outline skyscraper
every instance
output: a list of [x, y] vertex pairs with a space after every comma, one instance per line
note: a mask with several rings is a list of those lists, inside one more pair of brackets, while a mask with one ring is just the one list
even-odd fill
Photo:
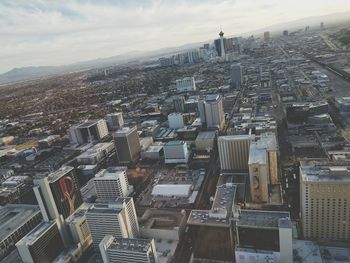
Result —
[[134, 162], [138, 160], [141, 149], [141, 148], [138, 135], [136, 126], [131, 128], [127, 127], [121, 128], [123, 129], [118, 130], [113, 134], [114, 140], [116, 146], [118, 158], [120, 164], [129, 164]]
[[220, 53], [221, 58], [225, 58], [226, 48], [225, 50], [224, 41], [224, 37], [223, 39], [224, 34], [222, 30], [221, 30], [219, 34], [220, 38], [220, 43], [221, 55]]
[[300, 167], [300, 198], [302, 226], [304, 238], [311, 239], [335, 240], [342, 241], [348, 241], [350, 237], [350, 167], [335, 163], [330, 163], [327, 161], [307, 159], [301, 162]]
[[233, 64], [232, 64], [230, 68], [231, 74], [231, 83], [233, 87], [238, 88], [241, 86], [242, 82], [242, 71], [241, 64], [237, 63]]
[[78, 125], [75, 125], [69, 128], [68, 132], [69, 138], [71, 144], [79, 144], [90, 143], [96, 141], [98, 141], [108, 135], [108, 130], [106, 121], [103, 119], [99, 119], [101, 120], [91, 121], [87, 121], [82, 123]]
[[174, 107], [175, 112], [179, 112], [184, 113], [185, 111], [185, 100], [184, 96], [177, 96], [173, 99]]
[[37, 200], [42, 212], [44, 220], [48, 221], [50, 220], [57, 219], [61, 214], [65, 219], [74, 212], [83, 202], [76, 176], [73, 167], [65, 166], [56, 171], [51, 173], [47, 176], [34, 179], [34, 185], [33, 189]]
[[270, 42], [270, 33], [271, 32], [267, 31], [265, 32], [264, 33], [264, 40], [266, 43]]
[[147, 263], [157, 263], [157, 253], [154, 240], [129, 238], [117, 238], [110, 235], [104, 237], [100, 244], [100, 250], [102, 257], [104, 263], [111, 263], [115, 262], [122, 263], [138, 263], [142, 262]]
[[59, 227], [57, 224], [56, 220], [49, 222], [43, 222], [36, 227], [23, 238], [16, 244], [17, 249], [23, 262], [28, 263], [49, 263], [53, 261], [65, 248], [64, 243], [60, 234]]
[[107, 119], [108, 129], [111, 131], [117, 130], [123, 127], [124, 123], [122, 112], [119, 112], [115, 113], [107, 114], [106, 119]]
[[103, 238], [107, 235], [111, 235], [120, 238], [133, 238], [139, 236], [139, 227], [136, 213], [134, 203], [132, 198], [118, 198], [115, 202], [107, 204], [102, 204], [102, 203], [93, 205], [87, 212], [86, 216], [89, 228], [91, 232], [92, 237], [95, 250], [99, 250], [99, 245]]
[[96, 190], [97, 197], [99, 202], [111, 202], [115, 201], [119, 197], [127, 197], [130, 193], [131, 189], [129, 185], [126, 173], [127, 167], [109, 167], [106, 169], [104, 169], [95, 175], [94, 183]]
[[[215, 128], [222, 129], [225, 123], [225, 118], [223, 108], [223, 103], [221, 95], [208, 95], [205, 100], [204, 103], [205, 122], [207, 128]], [[202, 116], [201, 119], [202, 121]]]
[[230, 136], [222, 136], [218, 137], [218, 149], [219, 153], [220, 165], [222, 170], [248, 170], [249, 149], [251, 142], [255, 139], [255, 135], [234, 135]]

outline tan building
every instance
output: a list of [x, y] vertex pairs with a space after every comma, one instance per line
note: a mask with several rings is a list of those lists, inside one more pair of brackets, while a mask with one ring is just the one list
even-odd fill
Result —
[[255, 135], [234, 135], [230, 136], [220, 136], [218, 139], [218, 149], [219, 153], [220, 165], [222, 170], [248, 170], [249, 149], [251, 142], [255, 140]]
[[309, 239], [342, 240], [350, 240], [350, 166], [341, 166], [335, 163], [327, 163], [323, 160], [312, 159], [314, 160], [305, 160], [301, 162], [300, 169], [300, 192], [302, 224], [303, 228], [304, 238]]

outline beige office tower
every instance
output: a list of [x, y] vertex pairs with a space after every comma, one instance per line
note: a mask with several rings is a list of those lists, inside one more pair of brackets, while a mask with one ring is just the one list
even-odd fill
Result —
[[342, 166], [338, 164], [315, 159], [306, 159], [300, 163], [300, 189], [301, 215], [304, 237], [305, 239], [328, 240], [348, 241], [350, 237], [350, 166]]
[[113, 135], [114, 141], [116, 147], [118, 158], [119, 163], [124, 164], [129, 164], [137, 161], [140, 155], [141, 148], [136, 126], [132, 128], [126, 127], [125, 127], [116, 131]]
[[118, 198], [114, 203], [104, 204], [96, 204], [89, 208], [86, 214], [87, 223], [90, 230], [93, 242], [94, 247], [96, 251], [99, 249], [99, 244], [106, 235], [111, 235], [120, 238], [133, 238], [139, 236], [139, 227], [136, 213], [133, 200], [132, 198]]
[[248, 166], [249, 150], [251, 142], [255, 140], [255, 135], [231, 135], [229, 136], [220, 136], [218, 139], [218, 149], [219, 153], [220, 165], [222, 170], [248, 170]]
[[272, 185], [278, 183], [278, 173], [277, 154], [278, 150], [276, 138], [275, 134], [270, 132], [261, 134], [260, 138], [256, 142], [252, 142], [250, 146], [249, 157], [248, 163], [249, 167], [250, 182], [252, 201], [255, 202], [269, 202], [269, 193], [268, 189], [270, 184]]
[[157, 259], [157, 253], [155, 245], [154, 239], [150, 240], [144, 239], [130, 238], [116, 238], [112, 236], [108, 235], [99, 243], [100, 252], [104, 263], [112, 263], [116, 262], [121, 263], [155, 263], [159, 262]]

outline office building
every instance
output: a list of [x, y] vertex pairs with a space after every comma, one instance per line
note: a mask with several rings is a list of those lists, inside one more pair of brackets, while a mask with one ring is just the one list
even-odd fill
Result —
[[74, 244], [79, 244], [81, 247], [83, 251], [85, 251], [91, 247], [92, 241], [91, 233], [87, 223], [86, 216], [87, 211], [91, 206], [91, 204], [83, 203], [73, 214], [68, 217], [65, 221], [68, 227]]
[[283, 36], [288, 36], [289, 34], [288, 30], [284, 30], [283, 32]]
[[256, 262], [291, 263], [293, 263], [293, 250], [292, 227], [292, 223], [288, 212], [274, 211], [250, 210], [241, 210], [238, 217], [234, 225], [234, 231], [236, 235], [235, 246], [235, 262], [239, 263]]
[[61, 237], [59, 229], [56, 220], [48, 222], [43, 222], [36, 227], [18, 242], [16, 246], [21, 258], [24, 263], [50, 263], [54, 261], [60, 254], [65, 248], [64, 243]]
[[232, 64], [230, 68], [231, 78], [231, 85], [235, 88], [239, 88], [241, 86], [242, 82], [242, 71], [241, 64], [239, 63], [234, 63], [236, 64]]
[[141, 149], [139, 138], [136, 126], [131, 128], [129, 127], [125, 127], [115, 132], [113, 135], [118, 157], [118, 160], [120, 164], [129, 164], [137, 161], [139, 158], [140, 153]]
[[264, 33], [264, 40], [266, 43], [270, 42], [270, 33], [271, 32], [267, 31], [265, 32]]
[[76, 161], [77, 159], [78, 164], [85, 165], [93, 165], [101, 163], [104, 160], [115, 151], [115, 146], [113, 142], [107, 142], [105, 143], [99, 143], [90, 148], [78, 156], [77, 155]]
[[99, 246], [102, 257], [104, 263], [112, 263], [116, 262], [121, 263], [157, 263], [157, 253], [155, 245], [154, 239], [148, 240], [149, 239], [121, 238], [117, 238], [109, 235], [104, 237]]
[[175, 96], [173, 100], [174, 106], [174, 111], [177, 112], [184, 113], [185, 111], [185, 100], [184, 96], [176, 96], [176, 98]]
[[182, 79], [177, 79], [176, 82], [176, 88], [179, 93], [185, 92], [189, 92], [197, 90], [196, 89], [195, 81], [194, 77], [186, 77]]
[[92, 237], [95, 250], [98, 250], [98, 247], [103, 238], [107, 235], [111, 235], [120, 238], [134, 238], [138, 236], [139, 232], [139, 227], [136, 213], [134, 203], [132, 198], [117, 198], [113, 203], [105, 204], [100, 203], [94, 205], [87, 210], [86, 217], [87, 221]]
[[165, 163], [167, 164], [180, 163], [187, 163], [189, 159], [189, 155], [190, 155], [187, 145], [187, 143], [183, 141], [170, 141], [163, 146]]
[[173, 129], [177, 129], [184, 128], [184, 119], [183, 114], [179, 113], [170, 113], [168, 116], [168, 122], [169, 128]]
[[124, 122], [122, 112], [119, 112], [115, 113], [107, 114], [106, 118], [107, 120], [108, 129], [111, 131], [114, 131], [120, 129], [124, 126]]
[[326, 161], [318, 159], [306, 159], [300, 163], [300, 198], [302, 226], [304, 238], [308, 239], [345, 241], [350, 239], [350, 205], [350, 167], [342, 165], [338, 163], [330, 163]]
[[278, 162], [277, 164], [278, 156], [278, 150], [276, 137], [274, 133], [263, 133], [257, 141], [251, 143], [250, 147], [248, 164], [249, 166], [250, 183], [252, 202], [269, 202], [269, 193], [268, 189], [270, 184], [276, 184], [279, 182], [278, 175]]
[[89, 143], [101, 140], [103, 138], [108, 135], [108, 130], [106, 121], [103, 119], [99, 119], [101, 120], [91, 121], [87, 121], [82, 123], [78, 125], [72, 126], [68, 131], [69, 139], [71, 144], [82, 144]]
[[224, 127], [225, 123], [225, 117], [223, 109], [223, 101], [221, 95], [208, 95], [203, 103], [204, 105], [204, 112], [200, 107], [199, 112], [206, 115], [205, 116], [205, 117], [201, 116], [201, 121], [205, 119], [205, 124], [207, 128], [221, 129]]
[[10, 254], [14, 247], [17, 242], [27, 234], [41, 222], [42, 218], [39, 207], [35, 205], [13, 204], [8, 204], [5, 206], [0, 208], [0, 261], [5, 257]]
[[34, 179], [34, 185], [33, 189], [45, 221], [48, 221], [59, 218], [61, 214], [65, 218], [66, 218], [73, 213], [83, 202], [74, 168], [69, 166], [65, 166], [56, 171], [51, 173], [47, 176], [41, 177]]
[[255, 140], [255, 135], [231, 135], [227, 136], [222, 136], [218, 137], [218, 149], [219, 153], [220, 165], [222, 170], [248, 170], [249, 151], [251, 142]]
[[95, 187], [97, 196], [99, 202], [111, 202], [115, 201], [119, 197], [126, 197], [130, 194], [132, 190], [128, 182], [127, 173], [126, 175], [127, 167], [109, 167], [106, 169], [104, 169], [95, 175], [94, 182]]

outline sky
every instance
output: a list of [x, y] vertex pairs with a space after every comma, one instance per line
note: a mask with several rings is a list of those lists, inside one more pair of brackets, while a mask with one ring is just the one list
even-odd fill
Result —
[[199, 0], [0, 0], [0, 74], [16, 67], [56, 65], [60, 65], [104, 57], [108, 57], [133, 51], [146, 51], [204, 41], [216, 38], [221, 26], [226, 35], [237, 35], [272, 25], [286, 22], [306, 17], [322, 15], [350, 10], [350, 0]]

